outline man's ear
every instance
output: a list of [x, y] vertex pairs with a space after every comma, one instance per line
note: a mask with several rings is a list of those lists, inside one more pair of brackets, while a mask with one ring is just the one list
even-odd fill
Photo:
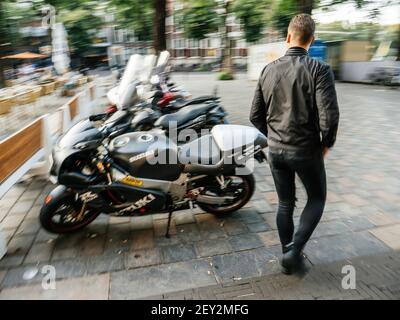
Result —
[[291, 41], [291, 37], [292, 37], [290, 32], [288, 32], [286, 40], [286, 43], [289, 45]]

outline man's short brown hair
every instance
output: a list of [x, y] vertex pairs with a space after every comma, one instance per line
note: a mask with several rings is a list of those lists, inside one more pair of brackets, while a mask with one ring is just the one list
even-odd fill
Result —
[[308, 14], [303, 13], [297, 15], [292, 18], [289, 24], [288, 29], [293, 35], [293, 37], [297, 38], [302, 45], [306, 44], [314, 34], [315, 30], [315, 23], [311, 16]]

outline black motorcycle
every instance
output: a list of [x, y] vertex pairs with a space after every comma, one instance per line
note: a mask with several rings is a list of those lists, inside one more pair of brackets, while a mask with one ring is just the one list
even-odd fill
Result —
[[206, 211], [215, 214], [228, 214], [244, 206], [250, 199], [255, 189], [255, 181], [253, 175], [246, 168], [247, 161], [253, 157], [261, 162], [267, 160], [261, 148], [267, 147], [267, 138], [254, 128], [235, 125], [216, 125], [210, 133], [183, 145], [179, 146], [159, 130], [144, 131], [121, 134], [122, 127], [108, 124], [99, 129], [93, 128], [84, 131], [74, 127], [58, 141], [53, 151], [53, 165], [51, 173], [54, 182], [59, 184], [46, 198], [40, 213], [40, 224], [48, 231], [55, 233], [68, 233], [76, 231], [88, 225], [101, 213], [119, 216], [131, 216], [165, 212], [169, 212], [168, 229], [171, 221], [172, 212], [197, 206]]

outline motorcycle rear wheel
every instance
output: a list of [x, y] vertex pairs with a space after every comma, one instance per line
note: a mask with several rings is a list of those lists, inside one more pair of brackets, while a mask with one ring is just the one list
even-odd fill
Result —
[[58, 199], [53, 199], [50, 203], [42, 207], [39, 218], [42, 226], [45, 230], [52, 233], [63, 234], [72, 233], [81, 230], [93, 221], [101, 213], [86, 207], [84, 203], [76, 200], [73, 194], [60, 196]]
[[[242, 180], [241, 184], [236, 185], [228, 186], [227, 191], [235, 190], [235, 192], [241, 190], [234, 202], [227, 204], [221, 205], [207, 204], [199, 202], [197, 204], [202, 210], [216, 215], [226, 215], [238, 210], [244, 206], [251, 198], [255, 190], [255, 181], [254, 177], [251, 173], [250, 175], [237, 176], [233, 175], [224, 175], [224, 179], [234, 178], [238, 178]], [[219, 196], [223, 196], [223, 191], [220, 192]], [[205, 191], [207, 192], [207, 188]]]

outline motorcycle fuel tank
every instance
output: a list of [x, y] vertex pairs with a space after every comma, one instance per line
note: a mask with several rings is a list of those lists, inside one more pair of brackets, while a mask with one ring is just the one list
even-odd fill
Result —
[[128, 133], [117, 137], [110, 142], [109, 150], [115, 162], [127, 171], [133, 176], [150, 179], [173, 181], [177, 179], [183, 170], [183, 165], [178, 163], [178, 149], [176, 145], [161, 132], [153, 131], [138, 132]]

